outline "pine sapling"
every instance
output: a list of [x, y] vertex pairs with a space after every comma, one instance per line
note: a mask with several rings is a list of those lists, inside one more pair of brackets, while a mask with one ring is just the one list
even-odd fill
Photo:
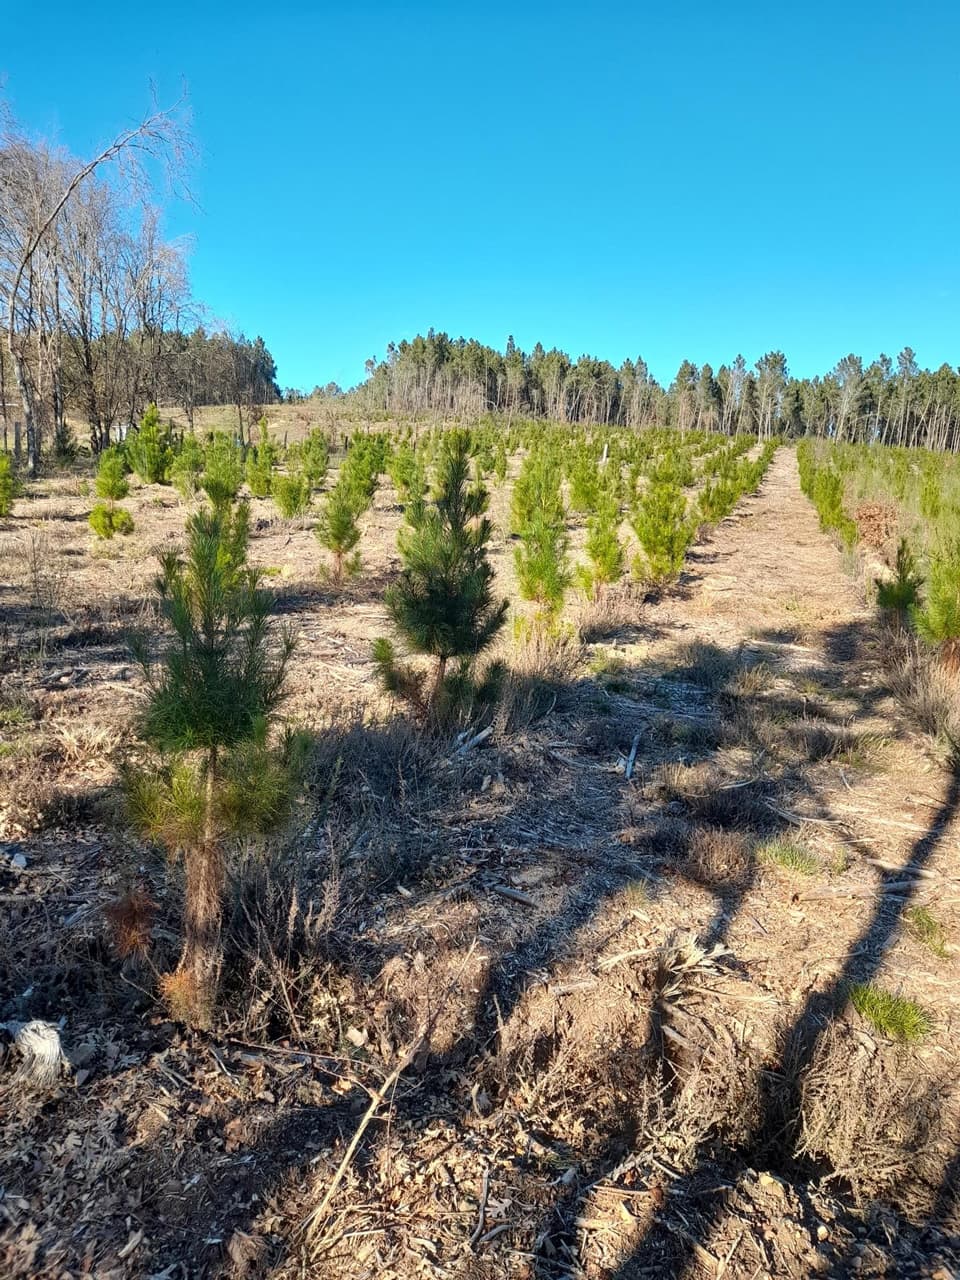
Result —
[[0, 453], [0, 517], [6, 517], [12, 513], [14, 500], [18, 494], [18, 485], [10, 457], [5, 453]]
[[216, 510], [224, 510], [237, 498], [244, 476], [242, 451], [230, 436], [223, 432], [216, 432], [205, 450], [205, 466], [199, 482]]
[[159, 411], [156, 404], [150, 404], [144, 412], [138, 428], [125, 442], [124, 449], [128, 463], [145, 484], [169, 484], [169, 473], [174, 454], [170, 429], [161, 427]]
[[[397, 539], [404, 566], [397, 581], [388, 589], [385, 598], [386, 607], [407, 651], [434, 658], [435, 666], [427, 688], [427, 678], [398, 659], [390, 640], [377, 641], [373, 654], [385, 687], [406, 697], [435, 722], [441, 718], [454, 685], [462, 692], [470, 685], [470, 670], [477, 656], [487, 648], [504, 624], [508, 602], [493, 600], [493, 573], [487, 550], [493, 528], [487, 516], [487, 494], [482, 485], [470, 484], [470, 436], [463, 430], [448, 431], [442, 439], [432, 499], [417, 510]], [[447, 674], [450, 662], [457, 662], [457, 672]]]
[[672, 482], [661, 481], [650, 485], [639, 497], [631, 517], [631, 522], [643, 552], [643, 559], [638, 558], [634, 566], [636, 576], [658, 587], [673, 580], [679, 575], [688, 549], [693, 537], [693, 529], [687, 518], [686, 502], [679, 486]]
[[273, 470], [277, 460], [277, 450], [270, 438], [267, 422], [265, 417], [259, 421], [259, 442], [247, 455], [245, 466], [245, 475], [247, 484], [254, 497], [265, 498], [271, 494]]
[[620, 505], [610, 489], [599, 492], [596, 513], [588, 518], [585, 548], [590, 561], [589, 566], [581, 566], [578, 575], [583, 590], [592, 600], [597, 600], [605, 588], [619, 581], [625, 569], [625, 551], [619, 535], [620, 521]]
[[103, 450], [100, 455], [97, 474], [95, 480], [95, 491], [97, 496], [112, 501], [123, 499], [129, 492], [129, 483], [126, 476], [122, 449], [118, 446], [112, 446]]
[[922, 606], [915, 606], [912, 613], [914, 625], [919, 635], [928, 643], [938, 648], [943, 659], [952, 668], [960, 668], [960, 541], [944, 544], [930, 559], [926, 597]]
[[333, 558], [331, 576], [336, 583], [341, 583], [345, 575], [351, 575], [360, 569], [359, 553], [351, 556], [361, 537], [356, 506], [356, 495], [349, 485], [338, 482], [329, 492], [321, 509], [315, 533], [322, 546], [330, 552]]
[[189, 502], [195, 497], [200, 486], [201, 475], [204, 469], [204, 450], [196, 435], [184, 435], [170, 469], [170, 480], [183, 502]]
[[919, 573], [915, 557], [906, 538], [902, 537], [898, 543], [892, 578], [876, 581], [877, 603], [881, 612], [891, 618], [898, 632], [905, 630], [918, 609], [923, 580]]
[[329, 447], [326, 435], [322, 428], [314, 428], [299, 446], [295, 459], [302, 473], [312, 490], [320, 488], [326, 475], [329, 461]]
[[110, 539], [117, 533], [125, 535], [133, 531], [134, 523], [131, 515], [127, 510], [115, 506], [115, 501], [126, 496], [129, 490], [122, 450], [116, 446], [105, 449], [101, 454], [95, 484], [96, 495], [108, 501], [96, 505], [88, 518], [91, 529], [102, 539]]
[[272, 496], [282, 516], [287, 519], [303, 515], [310, 505], [311, 489], [309, 481], [302, 472], [293, 472], [286, 474], [273, 474], [271, 488]]
[[256, 572], [246, 565], [247, 508], [202, 509], [187, 521], [187, 553], [164, 552], [158, 582], [162, 609], [176, 641], [155, 664], [142, 640], [136, 648], [148, 680], [148, 700], [139, 725], [140, 737], [159, 754], [156, 768], [128, 771], [126, 782], [131, 819], [141, 834], [159, 842], [184, 860], [185, 882], [182, 952], [176, 973], [165, 979], [165, 992], [177, 1015], [199, 1027], [211, 1024], [222, 966], [221, 921], [228, 852], [236, 841], [263, 836], [280, 825], [286, 813], [292, 787], [291, 760], [285, 750], [271, 747], [269, 731], [283, 694], [284, 677], [293, 642], [286, 633], [274, 644], [270, 626], [270, 598], [259, 586]]

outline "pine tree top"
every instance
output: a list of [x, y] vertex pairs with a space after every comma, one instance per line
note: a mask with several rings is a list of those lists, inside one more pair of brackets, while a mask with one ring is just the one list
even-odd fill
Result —
[[141, 725], [142, 736], [161, 752], [218, 749], [257, 739], [282, 698], [284, 673], [293, 646], [289, 634], [282, 634], [278, 648], [271, 645], [269, 622], [271, 595], [259, 587], [257, 573], [246, 565], [247, 509], [243, 507], [198, 511], [188, 522], [186, 555], [168, 551], [161, 556], [161, 573], [157, 581], [163, 612], [174, 632], [174, 641], [159, 663], [152, 664], [142, 643], [137, 647], [150, 683], [150, 695]]

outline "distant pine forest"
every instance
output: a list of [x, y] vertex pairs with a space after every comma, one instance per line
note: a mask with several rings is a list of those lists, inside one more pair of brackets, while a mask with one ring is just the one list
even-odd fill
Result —
[[641, 357], [615, 364], [586, 355], [574, 360], [564, 351], [538, 344], [529, 352], [522, 351], [510, 337], [503, 352], [472, 339], [456, 338], [432, 331], [388, 346], [385, 360], [367, 360], [367, 380], [352, 393], [370, 410], [393, 414], [430, 413], [469, 418], [492, 412], [567, 421], [645, 427], [654, 425], [753, 433], [762, 437], [813, 434], [837, 440], [956, 451], [960, 446], [960, 371], [946, 364], [935, 370], [922, 369], [910, 347], [893, 359], [883, 354], [867, 365], [863, 357], [849, 353], [824, 375], [803, 379], [791, 376], [786, 355], [773, 350], [750, 367], [742, 355], [716, 368], [684, 360], [667, 387], [656, 380]]

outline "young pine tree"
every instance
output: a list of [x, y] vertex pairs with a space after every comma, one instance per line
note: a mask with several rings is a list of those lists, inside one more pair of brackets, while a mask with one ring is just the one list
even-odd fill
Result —
[[916, 560], [907, 540], [904, 536], [898, 545], [892, 578], [876, 581], [877, 603], [881, 612], [891, 619], [896, 629], [901, 632], [908, 627], [918, 608], [923, 579], [918, 570]]
[[170, 473], [171, 482], [178, 493], [182, 501], [189, 502], [195, 497], [200, 485], [200, 480], [204, 467], [204, 449], [194, 434], [189, 434], [184, 436], [171, 466]]
[[658, 586], [676, 579], [682, 568], [685, 556], [693, 537], [693, 528], [687, 517], [686, 501], [679, 486], [672, 482], [661, 482], [651, 484], [640, 496], [631, 516], [631, 521], [644, 555], [634, 566], [637, 576]]
[[520, 596], [538, 606], [537, 623], [552, 624], [561, 610], [566, 591], [572, 579], [568, 558], [569, 541], [560, 483], [561, 473], [558, 457], [550, 448], [542, 447], [531, 452], [525, 459], [513, 491], [511, 509], [513, 531], [519, 535], [520, 542], [515, 549], [515, 561]]
[[248, 454], [245, 465], [245, 475], [248, 487], [253, 495], [258, 498], [267, 498], [271, 492], [273, 469], [277, 460], [277, 450], [270, 438], [267, 422], [265, 417], [259, 421], [259, 442]]
[[96, 496], [113, 501], [123, 499], [129, 492], [129, 484], [126, 475], [122, 451], [118, 446], [111, 446], [101, 451], [95, 483]]
[[953, 669], [960, 669], [960, 541], [946, 544], [931, 556], [925, 602], [922, 606], [914, 607], [912, 615], [917, 632], [926, 641], [939, 649], [942, 659]]
[[129, 487], [126, 475], [122, 451], [118, 446], [111, 446], [101, 453], [95, 484], [96, 495], [108, 501], [96, 505], [88, 518], [89, 524], [98, 537], [110, 540], [116, 533], [127, 534], [133, 531], [134, 523], [128, 511], [115, 506], [115, 501], [128, 495]]
[[139, 726], [140, 737], [160, 755], [156, 769], [130, 772], [126, 778], [130, 813], [137, 830], [183, 857], [185, 872], [183, 947], [177, 971], [164, 982], [168, 998], [177, 1015], [198, 1026], [210, 1025], [222, 966], [221, 921], [230, 840], [265, 835], [284, 820], [291, 792], [290, 756], [270, 746], [268, 732], [283, 694], [284, 676], [292, 645], [288, 634], [272, 644], [269, 596], [259, 588], [256, 573], [246, 565], [247, 522], [246, 507], [203, 509], [187, 520], [187, 554], [163, 553], [158, 584], [162, 607], [175, 641], [155, 665], [142, 642], [136, 648], [148, 680], [148, 701]]
[[138, 428], [127, 440], [124, 447], [128, 463], [145, 484], [165, 484], [169, 482], [169, 473], [174, 454], [169, 428], [161, 428], [159, 411], [156, 404], [150, 404], [145, 411]]
[[597, 600], [605, 587], [619, 581], [625, 569], [625, 552], [619, 536], [620, 518], [620, 505], [613, 492], [608, 488], [600, 491], [597, 498], [595, 514], [588, 518], [585, 548], [590, 561], [589, 566], [581, 566], [578, 575], [583, 590], [592, 600]]
[[295, 460], [299, 463], [300, 470], [312, 490], [317, 489], [321, 486], [326, 475], [329, 459], [329, 449], [327, 437], [322, 428], [314, 428], [300, 446]]
[[405, 505], [423, 501], [427, 487], [426, 469], [421, 456], [407, 443], [401, 443], [393, 452], [387, 464], [387, 470], [401, 504]]
[[309, 482], [302, 472], [295, 471], [286, 474], [278, 473], [273, 476], [271, 487], [272, 496], [282, 516], [287, 520], [304, 514], [310, 505], [311, 487]]
[[204, 469], [200, 479], [200, 484], [216, 510], [226, 509], [237, 497], [244, 475], [242, 451], [228, 434], [217, 431], [206, 448]]
[[322, 546], [332, 554], [333, 562], [330, 575], [337, 584], [341, 583], [345, 575], [359, 570], [359, 554], [351, 555], [360, 540], [361, 532], [358, 524], [357, 495], [349, 483], [338, 482], [328, 493], [321, 510], [315, 533]]
[[475, 658], [488, 646], [504, 624], [509, 602], [493, 600], [493, 572], [486, 552], [493, 530], [487, 515], [487, 494], [482, 485], [470, 483], [470, 436], [463, 430], [452, 430], [442, 438], [432, 499], [416, 510], [413, 521], [398, 539], [403, 566], [399, 579], [387, 590], [385, 601], [392, 620], [408, 651], [436, 659], [428, 694], [423, 694], [424, 679], [396, 659], [392, 643], [384, 639], [376, 642], [373, 653], [386, 689], [408, 695], [434, 720], [440, 712], [450, 662], [458, 662], [457, 682], [465, 684]]
[[515, 549], [515, 561], [519, 591], [522, 598], [536, 604], [538, 611], [537, 622], [549, 625], [555, 621], [562, 608], [565, 595], [572, 579], [568, 557], [569, 540], [564, 522], [555, 518], [549, 511], [537, 511], [526, 525], [519, 544]]

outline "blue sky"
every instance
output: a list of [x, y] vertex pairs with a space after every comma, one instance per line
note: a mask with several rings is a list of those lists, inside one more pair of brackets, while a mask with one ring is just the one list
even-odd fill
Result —
[[780, 347], [799, 376], [824, 371], [852, 349], [868, 358], [912, 344], [923, 365], [960, 362], [960, 73], [960, 7], [949, 3], [659, 4], [330, 4], [173, 2], [157, 6], [52, 2], [45, 9], [46, 38], [37, 39], [36, 14], [21, 6], [0, 25], [0, 72], [20, 123], [85, 155], [145, 109], [152, 79], [164, 101], [188, 88], [199, 158], [193, 181], [197, 205], [170, 208], [167, 232], [190, 235], [192, 288], [214, 315], [271, 346], [283, 385], [354, 384], [387, 342], [433, 327], [503, 346], [509, 332], [527, 350], [537, 341], [613, 359], [642, 354], [658, 377], [668, 381], [683, 358], [720, 365], [741, 350], [748, 360]]

